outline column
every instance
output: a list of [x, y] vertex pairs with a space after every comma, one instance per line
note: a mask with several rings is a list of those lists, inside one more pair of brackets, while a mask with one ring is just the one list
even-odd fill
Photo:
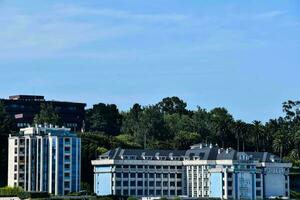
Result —
[[202, 197], [204, 197], [204, 167], [202, 164], [201, 171], [202, 175], [201, 179], [202, 183], [201, 188], [202, 193]]
[[186, 169], [186, 176], [187, 180], [186, 178], [187, 186], [187, 196], [189, 197], [190, 196], [189, 193], [189, 172], [190, 166], [187, 166]]
[[194, 197], [194, 166], [191, 166], [191, 176], [192, 190], [192, 197]]
[[224, 173], [224, 199], [228, 199], [228, 193], [227, 195], [228, 191], [228, 187], [227, 172], [227, 168], [225, 168]]

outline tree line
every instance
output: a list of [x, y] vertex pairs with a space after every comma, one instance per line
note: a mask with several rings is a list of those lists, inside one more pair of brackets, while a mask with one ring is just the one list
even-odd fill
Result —
[[[91, 108], [86, 110], [85, 132], [77, 134], [82, 138], [82, 177], [83, 187], [90, 190], [93, 183], [93, 170], [90, 161], [97, 158], [97, 156], [112, 148], [120, 147], [125, 148], [164, 149], [188, 149], [190, 145], [201, 142], [216, 144], [223, 148], [232, 147], [239, 151], [267, 151], [276, 154], [286, 160], [293, 162], [294, 166], [300, 166], [299, 156], [300, 146], [300, 101], [287, 101], [282, 104], [283, 116], [278, 118], [272, 119], [264, 123], [257, 121], [249, 123], [239, 120], [235, 120], [226, 108], [220, 107], [209, 110], [199, 107], [195, 110], [191, 110], [187, 109], [187, 103], [177, 97], [166, 97], [156, 104], [145, 106], [136, 103], [127, 111], [119, 111], [118, 107], [114, 104], [106, 104], [102, 103], [96, 104]], [[7, 140], [8, 135], [11, 131], [16, 130], [12, 120], [6, 113], [4, 107], [0, 105], [0, 168], [3, 169], [7, 163]], [[34, 123], [45, 123], [58, 124], [59, 118], [52, 105], [42, 105], [40, 113], [34, 118]], [[3, 178], [3, 173], [1, 173], [0, 182], [7, 182]]]

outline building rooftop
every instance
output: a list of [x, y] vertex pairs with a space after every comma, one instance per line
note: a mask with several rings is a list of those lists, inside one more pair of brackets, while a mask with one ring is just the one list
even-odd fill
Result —
[[283, 162], [279, 157], [273, 154], [266, 152], [239, 152], [231, 148], [224, 149], [217, 146], [217, 145], [195, 144], [197, 145], [192, 145], [190, 149], [186, 150], [166, 150], [132, 149], [125, 149], [119, 148], [113, 149], [101, 155], [100, 155], [99, 159], [114, 159], [119, 160], [123, 159], [142, 160], [241, 160], [241, 156], [245, 160], [264, 162]]
[[60, 127], [56, 126], [48, 125], [45, 124], [44, 126], [40, 125], [36, 125], [35, 127], [29, 127], [20, 129], [20, 132], [17, 134], [15, 135], [43, 135], [60, 136], [65, 136], [72, 137], [76, 136], [76, 134], [72, 132], [70, 128]]

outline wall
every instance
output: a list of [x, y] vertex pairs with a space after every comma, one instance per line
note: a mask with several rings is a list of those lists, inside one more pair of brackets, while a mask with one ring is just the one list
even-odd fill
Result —
[[112, 180], [111, 167], [103, 166], [96, 166], [95, 169], [95, 186], [94, 191], [98, 196], [107, 195], [111, 195], [112, 193], [112, 186], [111, 184]]
[[265, 177], [265, 193], [266, 197], [275, 196], [285, 196], [285, 178], [283, 174], [266, 174]]
[[210, 184], [211, 192], [210, 197], [217, 197], [221, 198], [222, 196], [222, 173], [220, 172], [218, 173], [211, 173], [210, 179], [211, 181], [211, 186]]

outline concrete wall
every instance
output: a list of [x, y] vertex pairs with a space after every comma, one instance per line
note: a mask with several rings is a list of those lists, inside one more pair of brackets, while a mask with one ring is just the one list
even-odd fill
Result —
[[95, 187], [94, 189], [96, 194], [100, 196], [105, 195], [111, 195], [112, 193], [112, 180], [111, 167], [103, 166], [99, 166], [95, 167]]
[[265, 177], [265, 193], [266, 197], [275, 196], [285, 196], [285, 178], [283, 174], [266, 174]]
[[210, 180], [211, 185], [210, 186], [211, 190], [210, 197], [215, 197], [222, 198], [222, 173], [220, 172], [218, 173], [211, 173]]

